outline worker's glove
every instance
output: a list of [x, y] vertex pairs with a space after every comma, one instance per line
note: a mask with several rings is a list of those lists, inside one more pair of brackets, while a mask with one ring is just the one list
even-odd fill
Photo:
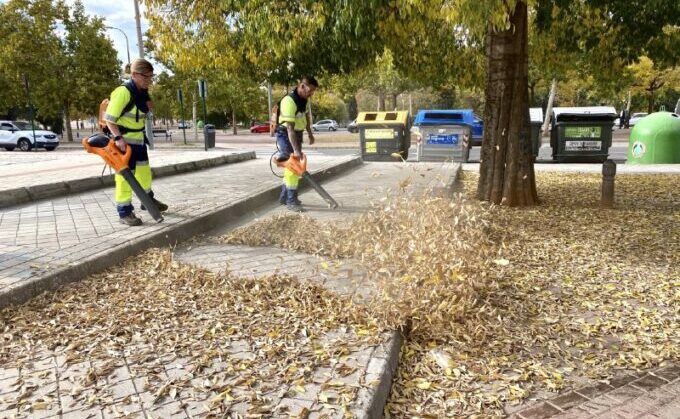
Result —
[[117, 139], [119, 140], [115, 140], [115, 144], [118, 148], [120, 151], [124, 153], [126, 150], [126, 146], [127, 148], [126, 142], [122, 139]]

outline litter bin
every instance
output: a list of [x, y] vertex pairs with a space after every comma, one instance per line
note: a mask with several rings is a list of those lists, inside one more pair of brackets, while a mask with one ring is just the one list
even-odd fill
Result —
[[[398, 161], [407, 160], [411, 139], [409, 113], [406, 111], [396, 111], [394, 112], [360, 112], [357, 118], [357, 126], [360, 136], [361, 154], [364, 161]], [[394, 157], [397, 155], [402, 157]]]
[[203, 130], [204, 128], [204, 133], [206, 145], [206, 148], [214, 148], [215, 146], [215, 137], [216, 133], [215, 126], [212, 124], [205, 124]]
[[444, 161], [467, 162], [471, 143], [471, 135], [472, 111], [460, 110], [420, 110], [416, 116], [413, 131], [416, 135], [416, 143], [417, 161]]
[[560, 162], [597, 162], [601, 163], [607, 160], [609, 149], [611, 145], [613, 122], [617, 116], [616, 110], [612, 107], [600, 106], [596, 107], [563, 107], [553, 108], [551, 127], [551, 143], [553, 160]]
[[631, 131], [628, 150], [627, 164], [680, 164], [680, 117], [677, 113], [663, 112], [658, 112], [648, 115], [637, 122]]
[[530, 108], [530, 120], [531, 130], [532, 150], [534, 157], [538, 157], [539, 152], [541, 145], [541, 128], [544, 119], [543, 112], [542, 108]]

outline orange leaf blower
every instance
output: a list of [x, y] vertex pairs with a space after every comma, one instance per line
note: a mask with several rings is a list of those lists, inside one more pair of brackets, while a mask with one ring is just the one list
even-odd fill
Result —
[[307, 159], [305, 154], [298, 158], [293, 155], [286, 161], [281, 162], [273, 158], [273, 159], [278, 167], [287, 168], [300, 177], [306, 180], [333, 209], [337, 208], [338, 204], [328, 193], [311, 175], [307, 170]]
[[164, 220], [157, 206], [151, 198], [140, 185], [128, 165], [131, 156], [132, 148], [128, 146], [124, 155], [110, 138], [106, 134], [100, 133], [90, 137], [84, 138], [82, 142], [86, 152], [99, 155], [103, 160], [127, 181], [133, 191], [147, 210], [158, 223]]

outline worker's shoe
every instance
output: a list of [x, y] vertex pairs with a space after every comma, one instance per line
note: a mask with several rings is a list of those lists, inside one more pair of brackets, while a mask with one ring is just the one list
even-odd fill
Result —
[[[280, 205], [287, 205], [287, 199], [279, 199]], [[302, 205], [302, 202], [298, 199], [297, 198], [294, 200], [294, 204], [297, 205]]]
[[301, 204], [293, 203], [288, 203], [290, 204], [286, 204], [286, 209], [289, 211], [293, 212], [300, 213], [305, 211]]
[[302, 202], [298, 199], [298, 193], [297, 189], [287, 189], [286, 200], [286, 205], [290, 205], [293, 204], [297, 206], [301, 206]]
[[282, 185], [282, 190], [280, 195], [279, 200], [280, 205], [287, 205], [287, 204], [289, 200], [289, 193], [294, 192], [293, 195], [293, 202], [297, 205], [302, 205], [302, 203], [297, 197], [297, 191], [295, 190], [289, 190], [284, 186], [286, 185]]
[[142, 220], [135, 215], [134, 213], [131, 213], [123, 217], [120, 217], [119, 222], [122, 224], [130, 226], [137, 226], [142, 225]]
[[286, 205], [287, 199], [287, 189], [285, 185], [282, 185], [281, 190], [280, 196], [279, 197], [279, 201], [280, 205]]
[[[168, 205], [165, 204], [160, 201], [159, 201], [152, 196], [151, 197], [152, 201], [154, 202], [160, 212], [166, 212], [168, 209]], [[146, 208], [142, 203], [141, 208], [142, 210], [146, 210]]]

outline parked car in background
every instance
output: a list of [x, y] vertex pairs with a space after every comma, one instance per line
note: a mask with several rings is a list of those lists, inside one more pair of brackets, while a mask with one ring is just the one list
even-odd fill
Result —
[[356, 119], [353, 120], [353, 121], [348, 124], [347, 128], [348, 132], [353, 133], [358, 133], [358, 128]]
[[325, 131], [323, 130], [332, 131], [336, 131], [338, 128], [338, 124], [335, 120], [331, 120], [325, 119], [326, 120], [321, 120], [312, 125], [312, 129], [315, 131]]
[[178, 129], [188, 129], [192, 127], [192, 123], [189, 121], [180, 121], [178, 124]]
[[269, 133], [270, 131], [270, 127], [269, 123], [265, 123], [257, 122], [250, 127], [250, 132], [253, 133]]
[[641, 113], [633, 113], [629, 121], [629, 126], [633, 126], [643, 118], [647, 116], [649, 114], [648, 113]]
[[55, 132], [40, 129], [36, 123], [33, 128], [29, 122], [17, 121], [0, 121], [0, 147], [4, 147], [6, 150], [11, 151], [18, 147], [21, 151], [29, 151], [35, 147], [40, 148], [44, 148], [48, 151], [54, 151], [59, 145], [59, 138]]

